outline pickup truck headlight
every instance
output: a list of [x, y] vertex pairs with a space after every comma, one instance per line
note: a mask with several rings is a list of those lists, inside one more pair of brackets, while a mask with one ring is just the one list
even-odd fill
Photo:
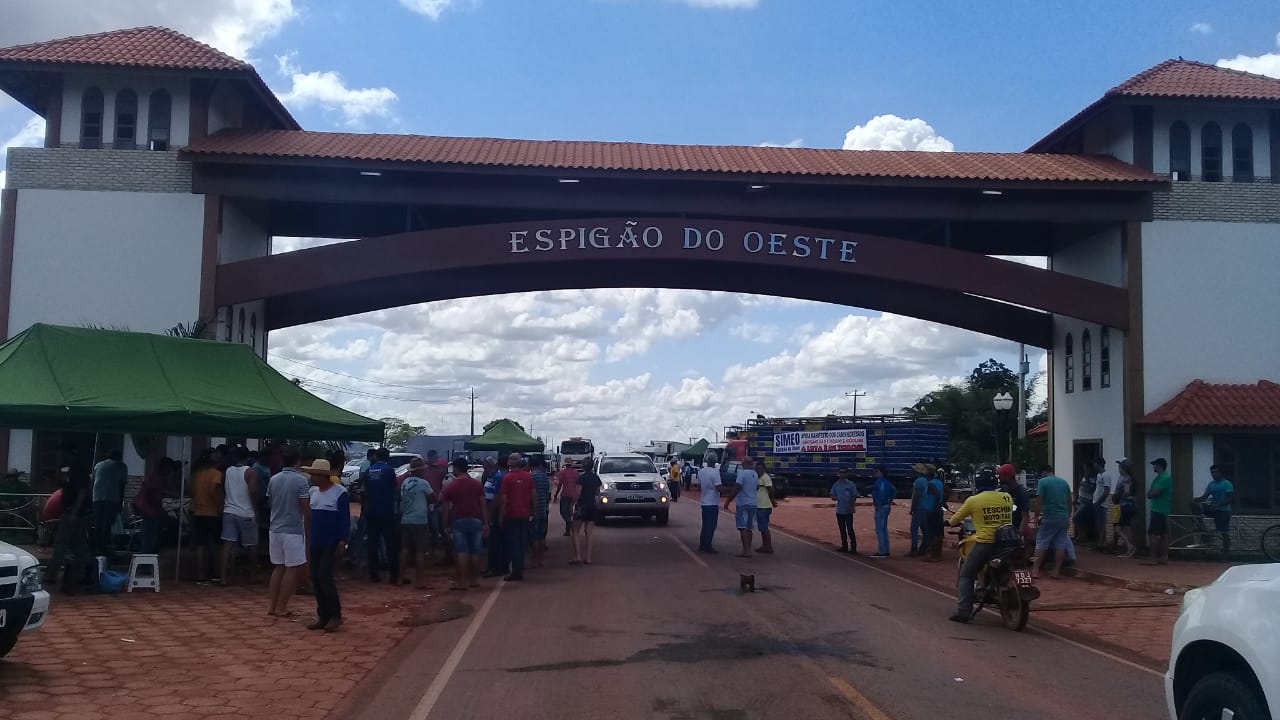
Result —
[[33, 566], [23, 570], [20, 579], [18, 591], [19, 596], [27, 596], [43, 590], [43, 586], [41, 570], [40, 566]]

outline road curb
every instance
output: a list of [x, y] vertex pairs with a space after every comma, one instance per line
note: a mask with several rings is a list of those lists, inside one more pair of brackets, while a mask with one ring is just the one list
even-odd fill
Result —
[[[1111, 642], [1072, 627], [1041, 618], [1033, 609], [1033, 626], [1078, 644], [1098, 649], [1157, 673], [1163, 673], [1166, 669], [1164, 661], [1138, 652], [1126, 646]], [[904, 571], [901, 567], [893, 564], [881, 563], [864, 556], [852, 556], [839, 554], [824, 540], [774, 522], [777, 527], [815, 544], [832, 553], [859, 563], [880, 569], [893, 575], [946, 594], [954, 594], [955, 586], [937, 582], [930, 578]], [[901, 535], [909, 537], [909, 533], [896, 532]]]

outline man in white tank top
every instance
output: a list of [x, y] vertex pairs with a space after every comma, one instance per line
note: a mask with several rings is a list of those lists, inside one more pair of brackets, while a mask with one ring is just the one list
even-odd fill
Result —
[[[223, 584], [230, 584], [234, 570], [234, 552], [236, 543], [247, 550], [256, 546], [258, 542], [258, 530], [256, 521], [254, 500], [258, 495], [258, 485], [263, 480], [257, 477], [258, 472], [248, 465], [248, 450], [238, 445], [232, 452], [232, 464], [226, 468], [224, 484], [225, 501], [222, 518], [221, 539], [223, 543], [221, 562], [221, 576]], [[256, 582], [256, 565], [253, 552], [249, 551], [248, 558], [250, 582]]]

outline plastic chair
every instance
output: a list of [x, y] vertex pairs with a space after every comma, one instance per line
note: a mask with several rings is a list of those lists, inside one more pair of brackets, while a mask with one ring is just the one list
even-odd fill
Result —
[[[149, 588], [159, 593], [160, 573], [158, 563], [158, 554], [132, 554], [128, 575], [127, 592], [131, 592], [136, 588]], [[148, 568], [148, 574], [140, 576], [138, 571], [143, 568]]]

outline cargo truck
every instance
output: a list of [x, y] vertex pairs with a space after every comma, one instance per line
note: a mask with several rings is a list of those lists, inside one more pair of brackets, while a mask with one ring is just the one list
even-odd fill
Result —
[[899, 491], [899, 495], [908, 494], [915, 475], [911, 467], [917, 463], [944, 464], [948, 453], [949, 427], [936, 418], [895, 415], [871, 416], [829, 416], [817, 418], [758, 418], [749, 420], [743, 425], [727, 428], [727, 438], [723, 446], [714, 448], [719, 455], [722, 483], [733, 483], [744, 456], [749, 455], [768, 472], [782, 493], [825, 495], [841, 469], [847, 469], [864, 493], [868, 492], [875, 467], [882, 466]]

